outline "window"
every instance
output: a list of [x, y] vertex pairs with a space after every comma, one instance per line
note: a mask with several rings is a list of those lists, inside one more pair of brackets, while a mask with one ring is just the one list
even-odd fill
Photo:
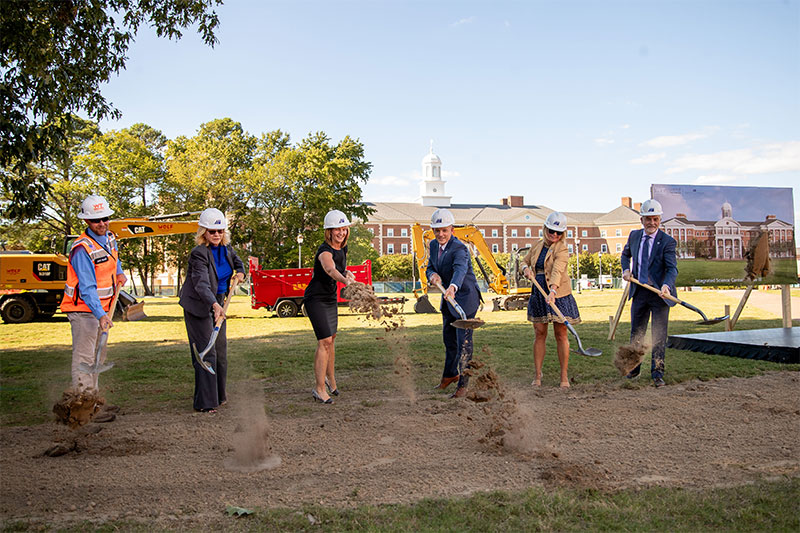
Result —
[[588, 246], [587, 244], [583, 244], [581, 248], [583, 252], [584, 251], [588, 251]]
[[498, 253], [499, 251], [499, 245], [497, 244], [492, 244], [492, 253]]
[[492, 229], [492, 237], [498, 237], [498, 230], [496, 229]]
[[600, 235], [602, 238], [606, 238], [607, 236], [607, 231], [605, 230], [601, 230]]
[[513, 243], [512, 246], [512, 251], [517, 251], [518, 249], [518, 245], [515, 243]]
[[404, 237], [408, 236], [408, 232], [407, 228], [402, 228], [401, 231], [401, 236]]
[[615, 234], [615, 236], [619, 237], [622, 236], [622, 230], [620, 229], [616, 229]]
[[567, 238], [573, 238], [573, 230], [568, 230], [567, 233]]
[[617, 243], [616, 246], [616, 252], [620, 253], [621, 251], [622, 253], [622, 245], [621, 243]]
[[485, 231], [484, 229], [480, 229], [480, 231], [481, 235], [485, 237]]
[[513, 237], [517, 237], [518, 235], [517, 229], [512, 229], [511, 236]]
[[401, 247], [401, 253], [404, 254], [408, 254], [408, 245], [406, 244], [402, 244]]
[[543, 230], [541, 229], [538, 230], [538, 235], [540, 238], [543, 237]]
[[525, 231], [525, 237], [531, 237], [532, 234], [531, 229], [532, 228], [526, 228]]
[[583, 237], [587, 237], [588, 235], [588, 234], [587, 230], [582, 230], [581, 232], [581, 236]]
[[568, 244], [568, 250], [570, 254], [573, 254], [574, 252], [574, 248], [573, 244]]
[[601, 247], [600, 252], [603, 253], [608, 253], [608, 248], [606, 244], [601, 244]]
[[394, 235], [394, 230], [393, 228], [389, 228], [388, 230], [387, 228], [387, 237], [393, 237]]
[[394, 246], [392, 243], [388, 243], [390, 244], [387, 244], [387, 254], [394, 254]]

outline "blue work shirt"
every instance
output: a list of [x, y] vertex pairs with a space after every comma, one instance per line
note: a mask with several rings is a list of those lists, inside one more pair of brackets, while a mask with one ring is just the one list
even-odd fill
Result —
[[212, 246], [210, 248], [214, 257], [216, 270], [218, 279], [218, 286], [215, 294], [223, 294], [228, 291], [230, 277], [233, 273], [233, 270], [228, 261], [226, 248], [224, 245]]
[[[96, 271], [93, 263], [83, 246], [79, 246], [71, 253], [70, 262], [78, 278], [78, 286], [81, 298], [87, 305], [95, 317], [99, 319], [107, 313], [103, 309], [102, 304], [97, 293]], [[108, 239], [106, 235], [100, 236], [94, 233], [87, 226], [86, 234], [102, 246], [108, 251]], [[123, 274], [121, 262], [117, 260], [117, 275]]]

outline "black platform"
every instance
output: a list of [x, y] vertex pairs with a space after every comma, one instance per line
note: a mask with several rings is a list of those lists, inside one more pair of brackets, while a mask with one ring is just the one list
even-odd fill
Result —
[[760, 360], [766, 360], [779, 363], [800, 364], [800, 328], [774, 328], [768, 329], [717, 332], [697, 334], [673, 335], [668, 337], [667, 346], [671, 348]]

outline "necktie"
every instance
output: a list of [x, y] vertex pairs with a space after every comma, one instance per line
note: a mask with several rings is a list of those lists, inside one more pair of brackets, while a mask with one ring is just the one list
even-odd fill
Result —
[[649, 242], [650, 236], [646, 234], [645, 235], [642, 242], [641, 263], [639, 267], [639, 279], [641, 282], [646, 284], [649, 283]]

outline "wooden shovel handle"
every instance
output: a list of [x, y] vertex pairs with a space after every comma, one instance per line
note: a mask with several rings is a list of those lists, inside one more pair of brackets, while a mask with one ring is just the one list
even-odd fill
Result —
[[669, 294], [665, 297], [662, 295], [661, 291], [656, 288], [646, 284], [642, 283], [634, 277], [630, 275], [630, 281], [657, 294], [662, 297], [679, 304], [682, 304], [683, 302], [677, 298]]
[[231, 302], [232, 298], [239, 283], [237, 279], [234, 274], [229, 291], [228, 295], [224, 303], [223, 308], [223, 316], [216, 321], [215, 326], [220, 326], [225, 319], [225, 315]]
[[[534, 278], [530, 278], [533, 283], [545, 298], [546, 301], [548, 295], [536, 280], [534, 276]], [[561, 320], [561, 321], [566, 323], [566, 319], [558, 307], [554, 304], [550, 306], [556, 313]]]

